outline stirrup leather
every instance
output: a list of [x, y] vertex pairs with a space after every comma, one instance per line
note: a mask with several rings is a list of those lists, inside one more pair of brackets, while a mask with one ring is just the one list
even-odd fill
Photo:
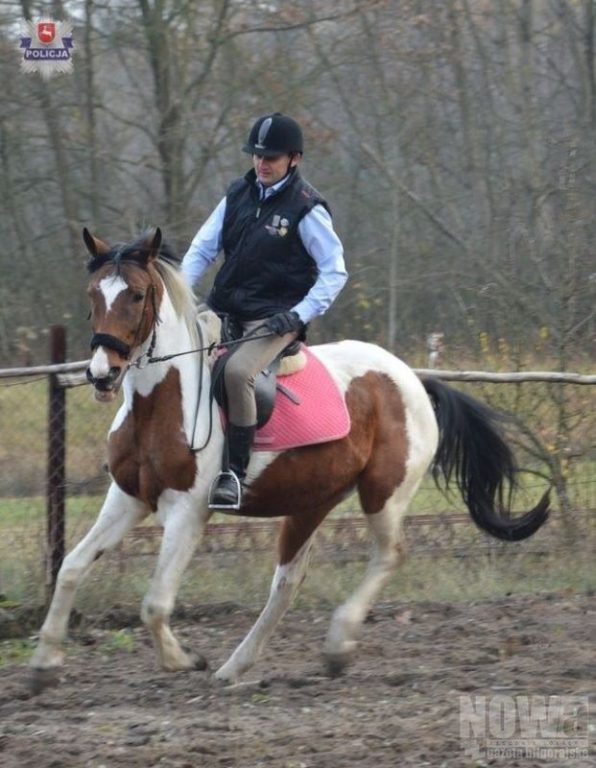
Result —
[[[209, 509], [231, 509], [236, 510], [240, 509], [242, 497], [242, 485], [240, 480], [233, 470], [224, 470], [219, 472], [212, 482], [209, 491], [209, 500], [208, 505]], [[235, 483], [236, 487], [236, 497], [237, 501], [234, 503], [220, 503], [214, 500], [214, 496], [217, 492], [220, 480], [224, 477], [231, 477]]]

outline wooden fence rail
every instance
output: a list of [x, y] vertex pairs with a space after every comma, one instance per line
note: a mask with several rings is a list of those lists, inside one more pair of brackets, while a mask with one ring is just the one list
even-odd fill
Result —
[[[513, 547], [518, 553], [542, 555], [569, 548], [560, 520], [552, 519], [537, 539], [513, 545], [493, 539], [476, 527], [468, 514], [453, 513], [411, 515], [404, 520], [406, 548], [411, 554], [421, 555], [465, 557], [485, 553], [511, 552]], [[235, 555], [240, 553], [255, 554], [273, 551], [281, 520], [237, 519], [229, 522], [208, 524], [199, 552], [206, 554]], [[365, 556], [369, 544], [368, 525], [364, 517], [351, 517], [327, 519], [316, 532], [315, 549], [323, 549], [334, 559], [354, 560]], [[125, 538], [119, 549], [119, 555], [122, 571], [127, 558], [155, 554], [160, 543], [163, 531], [157, 524], [135, 527]], [[584, 509], [576, 512], [574, 520], [582, 531], [582, 540], [586, 545], [596, 537], [596, 509]]]
[[[414, 372], [420, 376], [430, 376], [447, 381], [483, 382], [498, 383], [542, 382], [585, 385], [596, 385], [596, 375], [572, 372], [538, 371], [495, 372], [471, 370], [467, 371], [460, 371], [420, 368], [413, 368]], [[86, 360], [75, 362], [31, 367], [9, 368], [0, 369], [0, 378], [24, 378], [32, 376], [57, 375], [63, 386], [68, 387], [86, 383], [84, 373], [90, 361]]]
[[[65, 389], [86, 383], [85, 372], [90, 360], [66, 363], [66, 338], [64, 326], [53, 326], [50, 335], [52, 365], [0, 369], [0, 379], [14, 378], [48, 377], [50, 408], [48, 418], [48, 476], [47, 509], [48, 518], [47, 595], [51, 595], [64, 553], [65, 468], [66, 432]], [[455, 371], [431, 369], [413, 369], [419, 376], [431, 376], [448, 381], [507, 383], [516, 382], [544, 382], [580, 385], [596, 384], [596, 376], [569, 372], [536, 371], [518, 372]], [[327, 531], [332, 529], [335, 542], [360, 536], [364, 533], [364, 521], [352, 520], [347, 528], [343, 521], [336, 521]], [[267, 522], [259, 524], [252, 523], [250, 529], [251, 540], [256, 543], [255, 535], [270, 539], [276, 523]], [[450, 530], [468, 520], [467, 516], [457, 520], [453, 517], [441, 527], [441, 520], [433, 516], [433, 527], [445, 534]], [[217, 526], [219, 540], [240, 536], [242, 531], [249, 533], [237, 523], [232, 530]], [[147, 542], [157, 536], [159, 529], [141, 528], [134, 533], [137, 543], [144, 537]], [[408, 525], [430, 525], [430, 521], [425, 522], [420, 518], [410, 518]]]

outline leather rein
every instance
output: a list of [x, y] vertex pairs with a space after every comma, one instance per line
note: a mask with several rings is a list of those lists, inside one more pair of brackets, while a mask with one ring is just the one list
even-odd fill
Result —
[[[275, 332], [264, 334], [255, 335], [261, 326], [251, 334], [240, 338], [221, 342], [215, 342], [205, 345], [203, 330], [200, 322], [196, 322], [200, 342], [200, 346], [194, 349], [158, 356], [152, 355], [156, 345], [157, 333], [157, 326], [161, 322], [157, 309], [155, 297], [156, 291], [152, 284], [151, 289], [154, 316], [151, 339], [148, 349], [132, 362], [128, 362], [124, 376], [131, 366], [141, 370], [152, 364], [163, 362], [182, 356], [200, 353], [200, 375], [192, 437], [190, 443], [190, 449], [192, 453], [197, 453], [205, 449], [211, 439], [213, 424], [213, 418], [212, 407], [209, 408], [209, 427], [206, 439], [200, 447], [194, 447], [199, 410], [203, 393], [203, 369], [205, 351], [209, 355], [219, 349], [224, 349], [268, 336], [276, 335]], [[90, 342], [90, 346], [93, 351], [99, 346], [103, 346], [114, 351], [128, 361], [132, 351], [136, 345], [143, 322], [142, 320], [135, 333], [135, 337], [132, 344], [128, 344], [112, 334], [102, 333], [94, 333]], [[214, 398], [214, 381], [210, 388], [210, 405]], [[88, 372], [87, 377], [90, 383], [94, 383]]]

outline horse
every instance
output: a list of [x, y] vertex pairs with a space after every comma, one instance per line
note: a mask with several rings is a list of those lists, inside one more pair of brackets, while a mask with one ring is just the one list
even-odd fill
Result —
[[[197, 317], [195, 297], [180, 272], [180, 261], [155, 230], [131, 242], [113, 246], [83, 230], [88, 256], [92, 356], [87, 373], [98, 401], [112, 401], [121, 388], [124, 398], [108, 434], [108, 465], [112, 480], [95, 524], [64, 560], [31, 663], [31, 680], [35, 691], [55, 682], [64, 656], [62, 647], [77, 587], [103, 551], [115, 547], [135, 524], [154, 512], [164, 529], [155, 572], [140, 611], [151, 636], [162, 668], [171, 671], [206, 668], [203, 658], [181, 647], [169, 624], [181, 578], [203, 534], [211, 513], [208, 507], [209, 486], [220, 469], [225, 434], [216, 404], [210, 396], [210, 355], [204, 353], [205, 320]], [[494, 410], [434, 378], [419, 378], [404, 362], [375, 344], [349, 340], [308, 347], [325, 366], [343, 394], [350, 418], [350, 430], [344, 438], [278, 452], [252, 452], [247, 474], [248, 491], [236, 515], [281, 518], [276, 568], [266, 604], [254, 625], [229, 658], [214, 673], [216, 680], [234, 684], [256, 661], [306, 575], [308, 556], [316, 529], [337, 504], [356, 491], [373, 540], [373, 553], [361, 585], [332, 615], [322, 654], [331, 676], [342, 672], [355, 653], [360, 627], [379, 592], [401, 561], [403, 517], [429, 467], [445, 491], [455, 482], [475, 523], [495, 538], [514, 542], [531, 536], [545, 523], [549, 512], [548, 490], [533, 509], [515, 518], [509, 515], [510, 495], [504, 490], [514, 484], [517, 467]]]

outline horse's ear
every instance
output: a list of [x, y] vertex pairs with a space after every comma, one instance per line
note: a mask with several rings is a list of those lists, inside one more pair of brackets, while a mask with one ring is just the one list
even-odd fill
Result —
[[95, 257], [95, 256], [106, 253], [110, 251], [110, 246], [100, 239], [93, 236], [86, 227], [83, 230], [83, 239], [90, 254]]
[[162, 233], [160, 227], [156, 227], [156, 228], [150, 248], [151, 253], [150, 258], [152, 259], [156, 258], [159, 253], [162, 241]]
[[142, 251], [146, 253], [147, 262], [154, 260], [158, 256], [162, 241], [162, 234], [161, 230], [158, 226], [153, 234], [147, 234], [142, 244]]

